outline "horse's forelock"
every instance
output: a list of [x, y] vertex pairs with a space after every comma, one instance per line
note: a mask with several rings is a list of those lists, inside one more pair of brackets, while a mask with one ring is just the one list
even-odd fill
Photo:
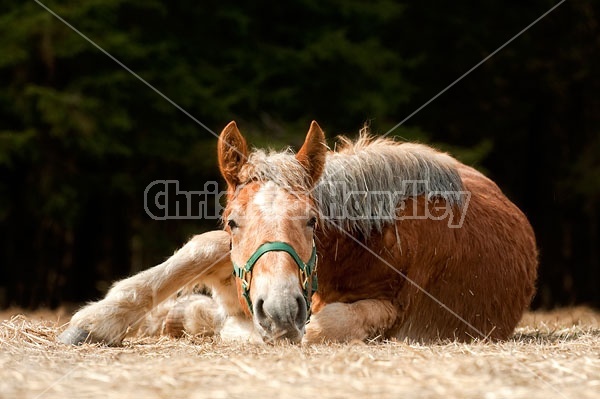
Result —
[[256, 150], [251, 153], [246, 164], [240, 170], [239, 177], [242, 184], [246, 184], [253, 181], [264, 182], [272, 182], [282, 188], [292, 191], [308, 191], [310, 183], [308, 174], [304, 168], [296, 158], [292, 150], [289, 149], [282, 152]]

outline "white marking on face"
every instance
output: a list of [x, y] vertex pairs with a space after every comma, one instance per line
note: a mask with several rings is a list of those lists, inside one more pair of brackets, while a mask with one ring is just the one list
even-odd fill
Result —
[[[259, 274], [255, 276], [252, 283], [253, 294], [257, 297], [277, 296], [283, 299], [291, 295], [301, 294], [299, 279], [297, 273], [282, 273], [280, 267], [284, 264], [293, 262], [288, 254], [284, 252], [271, 252], [263, 256], [274, 272], [266, 276]], [[296, 267], [294, 262], [294, 271]]]
[[252, 203], [257, 206], [263, 217], [284, 217], [288, 214], [289, 200], [285, 191], [277, 186], [272, 182], [268, 182], [263, 185], [255, 195]]
[[274, 221], [278, 223], [284, 220], [308, 220], [311, 210], [309, 201], [299, 200], [299, 197], [278, 186], [273, 182], [268, 182], [261, 186], [254, 196], [252, 203], [265, 221]]

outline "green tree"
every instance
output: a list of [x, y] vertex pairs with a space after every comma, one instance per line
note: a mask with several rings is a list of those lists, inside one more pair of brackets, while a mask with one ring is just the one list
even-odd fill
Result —
[[[0, 16], [0, 169], [2, 173], [0, 211], [4, 239], [2, 243], [3, 285], [0, 304], [56, 305], [62, 300], [84, 300], [100, 294], [111, 280], [159, 261], [191, 233], [216, 227], [214, 222], [154, 222], [143, 213], [143, 193], [147, 184], [156, 179], [178, 179], [189, 189], [201, 188], [204, 181], [217, 179], [214, 137], [34, 2], [2, 1], [8, 12]], [[406, 101], [411, 89], [401, 75], [408, 64], [399, 54], [389, 50], [379, 32], [391, 29], [401, 16], [402, 7], [390, 1], [379, 1], [367, 6], [357, 1], [320, 4], [305, 0], [285, 6], [263, 2], [244, 4], [211, 1], [166, 3], [155, 1], [92, 0], [85, 2], [50, 2], [46, 5], [202, 122], [216, 131], [230, 119], [238, 119], [257, 145], [299, 144], [311, 118], [340, 129], [354, 130], [369, 118], [385, 120], [399, 103]]]

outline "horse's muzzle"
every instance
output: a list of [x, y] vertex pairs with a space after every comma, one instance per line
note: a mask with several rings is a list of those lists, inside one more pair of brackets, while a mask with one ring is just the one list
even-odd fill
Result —
[[254, 316], [255, 322], [259, 327], [259, 332], [266, 343], [271, 343], [281, 340], [296, 343], [301, 341], [304, 334], [307, 315], [307, 309], [304, 297], [300, 294], [296, 295], [275, 295], [267, 297], [259, 297], [254, 304]]

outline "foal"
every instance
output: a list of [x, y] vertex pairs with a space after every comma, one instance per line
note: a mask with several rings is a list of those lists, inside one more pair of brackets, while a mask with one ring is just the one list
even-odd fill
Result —
[[212, 289], [212, 298], [196, 297], [188, 301], [179, 320], [188, 333], [220, 334], [223, 338], [246, 339], [269, 342], [280, 339], [309, 342], [362, 340], [377, 337], [406, 339], [428, 342], [439, 340], [502, 339], [509, 337], [533, 295], [537, 269], [537, 253], [534, 234], [525, 216], [502, 193], [494, 183], [475, 170], [427, 146], [361, 137], [356, 143], [345, 141], [335, 153], [327, 149], [322, 129], [313, 121], [300, 152], [267, 153], [259, 150], [250, 153], [234, 121], [223, 130], [218, 143], [219, 168], [228, 185], [228, 204], [224, 213], [225, 230], [196, 236], [164, 263], [116, 284], [102, 301], [88, 305], [73, 316], [69, 328], [59, 338], [64, 342], [99, 341], [118, 344], [128, 332], [143, 326], [145, 314], [183, 285], [202, 282]]

